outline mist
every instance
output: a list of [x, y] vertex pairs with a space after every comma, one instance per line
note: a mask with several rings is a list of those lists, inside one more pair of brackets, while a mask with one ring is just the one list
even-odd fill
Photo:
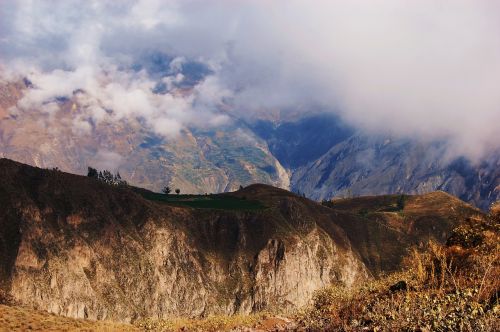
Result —
[[[318, 107], [338, 114], [346, 122], [369, 133], [386, 134], [421, 140], [447, 142], [449, 153], [477, 160], [500, 148], [497, 136], [500, 119], [500, 4], [487, 0], [333, 1], [200, 1], [3, 1], [0, 5], [0, 62], [2, 79], [7, 81], [27, 77], [35, 85], [18, 104], [19, 108], [51, 112], [50, 101], [59, 96], [70, 96], [78, 89], [86, 91], [80, 104], [97, 121], [142, 116], [153, 132], [173, 138], [186, 126], [219, 126], [230, 121], [231, 115], [249, 114], [275, 109], [303, 109], [305, 113]], [[163, 94], [152, 93], [159, 80], [168, 86], [185, 79], [175, 68], [189, 61], [195, 61], [207, 67], [207, 76], [194, 84], [189, 95], [180, 95], [169, 89]], [[171, 55], [171, 71], [159, 78], [146, 70], [137, 70], [147, 54], [155, 53]], [[223, 112], [220, 105], [228, 105]]]

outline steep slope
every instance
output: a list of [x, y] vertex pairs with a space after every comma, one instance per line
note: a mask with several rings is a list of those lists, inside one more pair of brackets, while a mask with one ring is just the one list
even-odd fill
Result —
[[298, 118], [296, 121], [285, 121], [277, 123], [266, 121], [261, 119], [253, 122], [251, 126], [254, 132], [266, 141], [272, 154], [279, 160], [282, 165], [292, 170], [294, 170], [309, 163], [310, 162], [319, 158], [327, 152], [331, 147], [348, 139], [353, 133], [353, 129], [346, 125], [336, 116], [327, 113]]
[[500, 198], [500, 157], [496, 154], [476, 165], [463, 158], [452, 159], [446, 158], [446, 149], [442, 144], [424, 143], [386, 137], [370, 137], [361, 134], [357, 134], [334, 146], [318, 159], [294, 171], [291, 180], [293, 190], [303, 192], [309, 197], [317, 200], [352, 196], [406, 193], [404, 194], [420, 194], [440, 190], [445, 191], [477, 206], [484, 210], [488, 210], [490, 204]]
[[21, 304], [72, 317], [128, 321], [142, 317], [202, 316], [214, 313], [230, 314], [277, 308], [285, 310], [306, 304], [316, 289], [334, 282], [349, 284], [367, 278], [369, 274], [341, 228], [335, 224], [331, 210], [283, 190], [261, 185], [251, 186], [235, 195], [260, 199], [267, 208], [256, 211], [238, 211], [186, 208], [148, 201], [126, 187], [112, 187], [91, 179], [61, 172], [44, 170], [0, 159], [0, 226], [1, 288]]
[[367, 267], [376, 275], [389, 272], [397, 271], [401, 266], [402, 259], [407, 255], [410, 248], [426, 245], [429, 240], [444, 244], [454, 229], [466, 222], [479, 222], [485, 217], [481, 211], [444, 192], [434, 192], [422, 195], [393, 195], [360, 197], [351, 199], [339, 199], [324, 204], [337, 211], [341, 211], [345, 213], [342, 218], [337, 218], [339, 224], [345, 231], [354, 247], [361, 255]]

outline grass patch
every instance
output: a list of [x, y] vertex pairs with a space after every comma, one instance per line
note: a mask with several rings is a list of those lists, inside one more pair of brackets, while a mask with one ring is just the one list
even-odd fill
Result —
[[146, 191], [140, 191], [139, 194], [147, 200], [159, 202], [175, 206], [182, 206], [200, 209], [240, 210], [261, 210], [266, 207], [259, 201], [255, 200], [249, 200], [224, 194], [208, 195], [179, 195], [171, 194], [167, 195]]

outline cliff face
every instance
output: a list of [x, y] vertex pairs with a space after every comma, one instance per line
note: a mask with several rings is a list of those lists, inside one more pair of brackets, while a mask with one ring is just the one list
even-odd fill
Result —
[[[315, 290], [333, 283], [352, 285], [379, 273], [396, 269], [409, 248], [431, 238], [443, 242], [461, 221], [482, 215], [480, 211], [444, 193], [404, 197], [397, 195], [335, 201], [326, 207], [284, 190], [264, 185], [254, 185], [230, 194], [216, 195], [217, 199], [232, 203], [232, 207], [192, 208], [170, 201], [152, 200], [154, 194], [130, 187], [110, 186], [90, 178], [36, 168], [0, 158], [0, 292], [9, 294], [19, 304], [71, 317], [128, 321], [144, 317], [161, 318], [172, 316], [205, 316], [211, 314], [229, 314], [278, 309], [286, 311], [307, 304]], [[211, 202], [210, 196], [203, 196], [204, 203]]]
[[179, 207], [148, 201], [129, 189], [112, 187], [87, 178], [54, 171], [41, 170], [2, 159], [0, 163], [0, 235], [1, 285], [18, 303], [68, 316], [129, 321], [140, 317], [197, 316], [213, 313], [245, 313], [265, 309], [290, 309], [307, 303], [314, 290], [333, 282], [351, 283], [367, 278], [369, 274], [357, 253], [351, 249], [349, 240], [342, 229], [336, 225], [330, 210], [282, 190], [266, 186], [252, 186], [234, 195], [252, 196], [262, 201], [267, 208], [255, 211], [204, 210]]

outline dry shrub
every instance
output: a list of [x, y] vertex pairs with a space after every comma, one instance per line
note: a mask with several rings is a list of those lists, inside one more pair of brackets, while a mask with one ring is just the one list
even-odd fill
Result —
[[[500, 331], [500, 308], [498, 301], [500, 286], [500, 219], [490, 215], [486, 220], [471, 220], [455, 230], [445, 246], [432, 241], [422, 248], [412, 249], [404, 261], [404, 268], [402, 272], [392, 274], [353, 289], [344, 288], [340, 286], [329, 287], [316, 293], [313, 305], [298, 316], [299, 325], [306, 331], [360, 331], [364, 330], [373, 331], [495, 331]], [[407, 286], [403, 290], [391, 292], [389, 287], [399, 281], [404, 281]]]
[[180, 318], [174, 318], [161, 320], [153, 319], [145, 319], [135, 322], [134, 325], [146, 331], [173, 331], [194, 331], [205, 332], [228, 331], [238, 328], [248, 327], [248, 328], [256, 326], [260, 322], [268, 317], [268, 313], [263, 312], [258, 314], [246, 315], [235, 315], [231, 316], [225, 315], [216, 315], [198, 319]]
[[2, 289], [0, 287], [0, 304], [9, 305], [14, 305], [15, 303], [11, 295]]

